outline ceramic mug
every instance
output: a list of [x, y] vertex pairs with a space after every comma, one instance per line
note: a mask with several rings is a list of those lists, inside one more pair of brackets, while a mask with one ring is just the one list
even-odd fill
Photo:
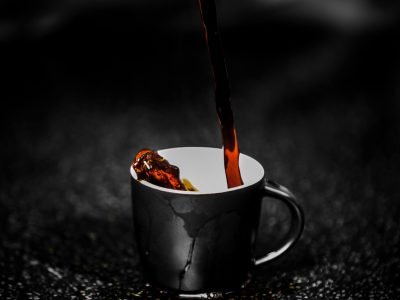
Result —
[[[300, 236], [304, 226], [304, 216], [292, 193], [284, 187], [265, 179], [264, 169], [258, 161], [244, 154], [240, 154], [239, 164], [244, 185], [228, 189], [225, 176], [223, 161], [223, 153], [221, 149], [201, 147], [184, 147], [159, 150], [158, 153], [174, 165], [179, 166], [181, 178], [187, 178], [199, 191], [193, 192], [168, 189], [143, 181], [138, 181], [135, 171], [131, 168], [132, 203], [136, 238], [146, 278], [150, 283], [163, 289], [172, 290], [183, 295], [218, 293], [237, 289], [247, 280], [253, 268], [280, 256], [293, 246]], [[272, 197], [283, 201], [289, 209], [291, 217], [291, 225], [285, 242], [282, 247], [259, 258], [254, 257], [256, 234], [259, 223], [262, 200], [267, 197]]]

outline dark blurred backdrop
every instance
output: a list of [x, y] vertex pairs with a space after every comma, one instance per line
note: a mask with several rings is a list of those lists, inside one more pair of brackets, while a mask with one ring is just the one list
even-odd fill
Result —
[[[8, 298], [72, 296], [102, 298], [134, 297], [143, 284], [132, 234], [128, 169], [133, 156], [141, 147], [161, 148], [181, 146], [222, 146], [214, 104], [211, 74], [196, 1], [109, 1], [105, 0], [7, 1], [0, 2], [1, 131], [0, 258], [0, 296]], [[289, 186], [296, 194], [306, 213], [307, 223], [303, 237], [288, 257], [258, 271], [255, 282], [245, 295], [262, 295], [280, 299], [311, 298], [395, 299], [399, 294], [399, 225], [399, 119], [400, 75], [398, 38], [400, 5], [395, 1], [355, 0], [351, 1], [285, 0], [217, 1], [223, 45], [232, 89], [232, 103], [242, 152], [253, 156], [263, 164], [269, 177]], [[264, 213], [275, 212], [266, 222], [271, 226], [286, 218], [284, 213], [271, 203], [264, 206]], [[260, 229], [260, 234], [276, 237], [273, 230]], [[275, 246], [260, 240], [260, 249]]]

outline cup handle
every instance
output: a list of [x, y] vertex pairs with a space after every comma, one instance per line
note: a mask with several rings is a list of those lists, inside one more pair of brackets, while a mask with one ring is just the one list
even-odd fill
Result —
[[272, 197], [278, 199], [282, 201], [286, 204], [289, 209], [291, 217], [291, 224], [285, 243], [280, 248], [265, 255], [260, 258], [254, 260], [254, 265], [259, 266], [276, 258], [280, 256], [288, 250], [294, 245], [301, 235], [304, 228], [304, 214], [302, 208], [298, 205], [294, 196], [288, 189], [270, 180], [267, 180], [264, 186], [263, 193], [263, 197]]

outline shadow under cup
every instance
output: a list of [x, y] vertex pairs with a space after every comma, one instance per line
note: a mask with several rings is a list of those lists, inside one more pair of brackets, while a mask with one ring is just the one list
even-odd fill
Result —
[[[179, 167], [181, 178], [188, 178], [199, 192], [180, 191], [163, 188], [144, 181], [139, 181], [131, 166], [133, 213], [137, 242], [146, 278], [151, 283], [161, 288], [165, 288], [187, 293], [226, 291], [239, 288], [248, 278], [249, 273], [253, 267], [277, 257], [291, 247], [301, 234], [303, 227], [303, 215], [301, 209], [295, 202], [293, 195], [286, 189], [278, 185], [272, 185], [264, 180], [264, 170], [260, 163], [248, 156], [241, 154], [239, 163], [244, 186], [227, 189], [223, 161], [223, 153], [221, 149], [200, 147], [169, 148], [157, 152], [171, 163]], [[264, 196], [271, 196], [284, 201], [288, 206], [292, 216], [291, 228], [284, 246], [260, 259], [254, 257], [256, 234], [260, 216], [261, 202]]]

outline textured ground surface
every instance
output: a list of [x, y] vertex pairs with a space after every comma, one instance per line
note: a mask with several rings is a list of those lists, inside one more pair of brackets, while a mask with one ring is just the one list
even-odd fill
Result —
[[[89, 42], [77, 26], [37, 42], [9, 44], [5, 61], [10, 81], [5, 84], [5, 93], [11, 107], [2, 112], [0, 220], [0, 299], [118, 299], [174, 297], [146, 288], [134, 244], [128, 169], [133, 155], [142, 147], [210, 146], [219, 147], [220, 143], [204, 46], [198, 32], [177, 40], [154, 29], [155, 35], [145, 47], [140, 43], [148, 40], [139, 34], [136, 46], [129, 48], [110, 33], [106, 36], [115, 47], [104, 51], [103, 37], [95, 36]], [[247, 37], [248, 27], [227, 28], [225, 44], [233, 87], [233, 104], [242, 152], [253, 156], [263, 164], [269, 177], [289, 187], [296, 195], [306, 214], [306, 226], [302, 238], [287, 256], [257, 270], [252, 283], [247, 288], [225, 298], [251, 297], [258, 299], [400, 299], [400, 293], [400, 214], [399, 169], [400, 165], [398, 52], [394, 46], [392, 33], [376, 34], [356, 42], [346, 37], [330, 36], [311, 30], [313, 39], [308, 38], [309, 28], [301, 35], [296, 27], [280, 27], [280, 37], [267, 25], [257, 24], [256, 38]], [[265, 204], [264, 213], [272, 216], [263, 223], [271, 229], [260, 229], [260, 253], [278, 244], [264, 240], [278, 240], [286, 212], [273, 202]], [[259, 44], [259, 36], [272, 39], [268, 47]], [[235, 42], [238, 37], [245, 38], [245, 44], [238, 48]], [[81, 48], [71, 47], [76, 35]], [[280, 43], [282, 34], [291, 37]]]

